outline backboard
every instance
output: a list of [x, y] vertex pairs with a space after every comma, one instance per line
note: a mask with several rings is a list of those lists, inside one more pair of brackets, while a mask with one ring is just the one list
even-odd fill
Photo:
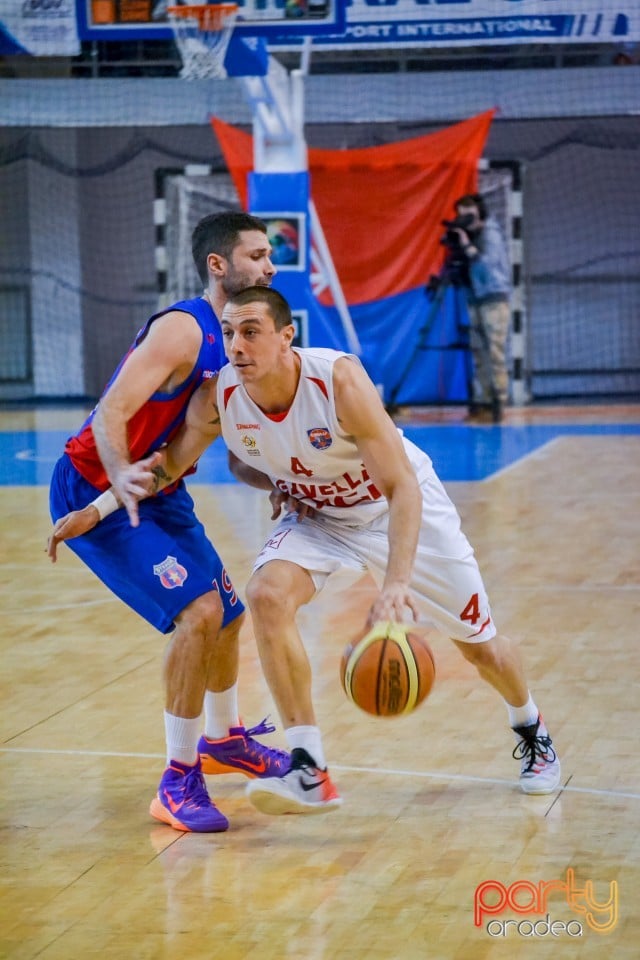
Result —
[[[271, 37], [275, 36], [291, 38], [343, 33], [345, 21], [345, 0], [237, 0], [239, 10], [236, 31], [243, 35]], [[171, 39], [172, 35], [167, 16], [167, 6], [180, 4], [180, 0], [76, 0], [78, 17], [78, 31], [82, 40], [122, 40]]]

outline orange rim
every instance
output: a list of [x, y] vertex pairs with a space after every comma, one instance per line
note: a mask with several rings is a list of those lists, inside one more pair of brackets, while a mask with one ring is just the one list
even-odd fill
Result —
[[236, 13], [238, 9], [238, 4], [225, 2], [213, 4], [197, 4], [182, 6], [169, 6], [166, 11], [175, 18], [190, 19], [196, 19], [200, 30], [220, 29], [223, 25], [226, 18]]

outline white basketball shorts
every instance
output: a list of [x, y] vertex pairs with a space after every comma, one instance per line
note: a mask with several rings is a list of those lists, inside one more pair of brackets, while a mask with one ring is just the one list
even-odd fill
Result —
[[[464, 642], [484, 642], [496, 635], [487, 595], [472, 547], [461, 530], [459, 514], [431, 467], [421, 485], [423, 500], [421, 528], [411, 583], [416, 602], [424, 619], [448, 637]], [[355, 574], [369, 571], [380, 586], [383, 580], [388, 556], [388, 513], [367, 525], [355, 526], [342, 519], [324, 517], [319, 513], [298, 523], [297, 514], [289, 514], [278, 523], [256, 559], [254, 570], [275, 559], [289, 561], [307, 570], [312, 577], [317, 593], [321, 590], [330, 576], [350, 571]]]

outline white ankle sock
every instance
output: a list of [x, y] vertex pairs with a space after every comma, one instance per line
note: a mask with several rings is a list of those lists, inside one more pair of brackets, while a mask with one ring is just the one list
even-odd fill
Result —
[[214, 692], [209, 690], [205, 691], [204, 704], [205, 720], [204, 735], [209, 739], [221, 739], [228, 736], [230, 728], [239, 726], [238, 705], [238, 686], [237, 682], [226, 690], [221, 692]]
[[512, 728], [534, 724], [537, 720], [539, 715], [538, 709], [532, 698], [530, 693], [527, 701], [524, 705], [517, 707], [510, 704], [505, 701], [508, 713], [510, 725]]
[[287, 743], [290, 749], [300, 748], [306, 750], [320, 769], [326, 769], [326, 762], [323, 749], [320, 731], [316, 726], [301, 725], [289, 728], [285, 731]]
[[200, 736], [201, 726], [201, 718], [185, 718], [174, 716], [165, 710], [164, 716], [167, 756], [167, 765], [172, 760], [176, 760], [182, 763], [190, 765], [195, 764], [198, 758], [197, 745]]

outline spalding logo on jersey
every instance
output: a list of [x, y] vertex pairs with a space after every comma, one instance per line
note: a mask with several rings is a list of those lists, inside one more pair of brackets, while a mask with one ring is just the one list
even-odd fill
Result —
[[172, 589], [182, 585], [187, 578], [188, 572], [182, 565], [178, 563], [176, 558], [168, 555], [167, 558], [159, 564], [153, 566], [153, 571], [155, 575], [159, 577], [162, 584], [166, 589]]
[[333, 441], [330, 433], [328, 429], [320, 427], [309, 429], [307, 432], [311, 445], [315, 448], [321, 450], [326, 449], [331, 446]]

